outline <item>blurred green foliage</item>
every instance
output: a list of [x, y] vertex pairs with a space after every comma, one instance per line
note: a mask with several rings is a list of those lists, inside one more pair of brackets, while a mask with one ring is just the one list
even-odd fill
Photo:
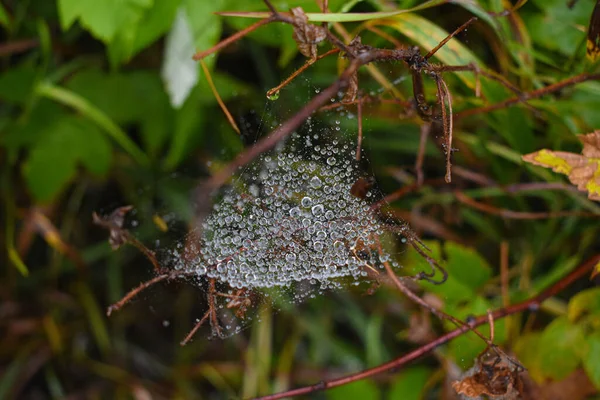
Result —
[[[359, 371], [398, 357], [420, 343], [410, 332], [421, 328], [423, 338], [453, 329], [451, 323], [414, 324], [420, 309], [388, 286], [369, 296], [355, 289], [323, 295], [301, 305], [280, 305], [281, 311], [228, 340], [208, 342], [201, 336], [182, 349], [178, 344], [204, 310], [202, 291], [192, 284], [174, 282], [154, 287], [108, 320], [102, 311], [151, 274], [151, 266], [131, 247], [112, 253], [104, 233], [90, 223], [92, 211], [108, 212], [123, 204], [135, 205], [135, 235], [160, 252], [184, 236], [194, 217], [193, 188], [269, 129], [270, 123], [288, 118], [316, 91], [334, 82], [341, 64], [331, 57], [314, 64], [271, 105], [263, 95], [303, 63], [288, 25], [269, 24], [206, 60], [216, 87], [243, 131], [237, 137], [221, 112], [199, 64], [189, 64], [195, 49], [205, 50], [255, 20], [216, 16], [217, 11], [265, 11], [260, 0], [7, 0], [0, 5], [0, 127], [3, 259], [0, 282], [0, 398], [181, 398], [254, 397]], [[572, 188], [562, 176], [521, 162], [521, 155], [542, 148], [579, 152], [581, 147], [575, 135], [600, 129], [600, 81], [588, 81], [522, 104], [461, 119], [455, 125], [455, 174], [451, 185], [428, 184], [391, 204], [390, 212], [408, 220], [450, 272], [444, 285], [423, 284], [419, 290], [451, 314], [463, 319], [530, 297], [562, 277], [598, 249], [600, 206]], [[452, 65], [472, 62], [505, 78], [523, 91], [531, 91], [584, 72], [600, 72], [585, 56], [585, 37], [595, 0], [581, 0], [570, 10], [566, 0], [531, 0], [510, 17], [495, 17], [510, 1], [331, 0], [332, 13], [390, 11], [422, 6], [417, 13], [404, 13], [388, 19], [343, 24], [350, 35], [360, 33], [365, 44], [391, 46], [368, 28], [380, 28], [401, 42], [421, 46], [423, 55], [474, 14], [481, 19], [435, 55], [435, 62]], [[529, 385], [560, 381], [584, 369], [588, 384], [600, 389], [600, 291], [590, 282], [580, 282], [544, 304], [539, 312], [512, 316], [495, 323], [495, 341], [528, 367]], [[471, 365], [486, 343], [468, 333], [403, 370], [313, 395], [319, 398], [453, 398], [449, 384]], [[375, 103], [364, 108], [366, 168], [385, 194], [412, 183], [421, 122], [398, 107]], [[456, 112], [495, 103], [515, 95], [502, 84], [482, 77], [482, 97], [474, 96], [475, 78], [471, 72], [445, 73]], [[375, 66], [404, 100], [413, 96], [409, 70], [401, 63]], [[426, 178], [443, 177], [444, 157], [432, 139], [425, 152]], [[356, 135], [356, 119], [325, 112], [314, 117], [324, 125], [339, 124], [349, 137]], [[428, 267], [413, 251], [399, 246], [398, 254], [408, 275]], [[279, 11], [302, 5], [306, 12], [320, 12], [316, 2], [307, 0], [274, 1]], [[493, 209], [515, 212], [507, 216], [482, 211], [458, 200], [455, 190]], [[381, 93], [381, 85], [364, 70], [359, 84], [364, 93]], [[527, 218], [528, 213], [566, 211], [590, 213], [586, 216]], [[500, 243], [508, 247], [506, 287], [500, 275]], [[166, 235], [151, 221], [158, 215], [170, 224]], [[426, 92], [433, 102], [436, 84], [426, 77]], [[184, 102], [175, 105], [174, 96], [184, 91]], [[167, 58], [179, 69], [166, 70]], [[184, 46], [186, 35], [191, 35], [191, 47]], [[542, 183], [538, 188], [519, 184]]]

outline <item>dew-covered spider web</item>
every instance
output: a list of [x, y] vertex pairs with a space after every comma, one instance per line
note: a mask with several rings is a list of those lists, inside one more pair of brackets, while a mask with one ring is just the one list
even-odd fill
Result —
[[[383, 270], [383, 262], [389, 262], [395, 269], [400, 267], [394, 253], [395, 243], [402, 240], [402, 233], [410, 234], [407, 226], [385, 216], [372, 204], [382, 196], [373, 188], [357, 188], [358, 182], [371, 180], [364, 168], [368, 163], [364, 156], [357, 162], [356, 133], [340, 127], [340, 119], [353, 119], [355, 123], [357, 117], [341, 109], [336, 111], [330, 123], [310, 119], [301, 129], [279, 144], [274, 150], [261, 154], [254, 162], [241, 168], [227, 185], [214, 195], [212, 207], [202, 223], [168, 252], [166, 263], [183, 277], [190, 277], [208, 294], [207, 305], [216, 309], [216, 316], [207, 320], [212, 336], [226, 337], [238, 332], [260, 317], [256, 311], [264, 301], [297, 303], [332, 290], [364, 284], [366, 289]], [[391, 224], [395, 227], [395, 237], [389, 233]]]
[[[250, 309], [274, 297], [279, 301], [298, 302], [330, 290], [363, 283], [372, 283], [372, 276], [383, 272], [383, 262], [388, 261], [395, 267], [400, 267], [392, 256], [379, 244], [386, 236], [386, 222], [372, 205], [371, 191], [357, 197], [355, 186], [365, 176], [355, 160], [356, 143], [320, 129], [318, 133], [310, 129], [306, 134], [295, 133], [275, 150], [262, 155], [254, 162], [240, 171], [231, 184], [217, 195], [211, 211], [199, 230], [197, 243], [183, 241], [173, 253], [171, 264], [177, 270], [193, 276], [207, 289], [207, 281], [213, 280], [219, 289], [215, 299], [221, 327], [211, 329], [213, 335], [226, 336], [238, 332], [254, 318]], [[183, 246], [192, 257], [181, 257]]]

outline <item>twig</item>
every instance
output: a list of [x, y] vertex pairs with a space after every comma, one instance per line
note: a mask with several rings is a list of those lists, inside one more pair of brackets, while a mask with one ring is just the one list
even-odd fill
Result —
[[419, 148], [417, 156], [415, 163], [416, 183], [417, 186], [422, 186], [424, 178], [423, 167], [427, 142], [428, 137], [431, 130], [431, 122], [424, 122], [420, 128], [420, 135]]
[[510, 219], [531, 220], [566, 217], [572, 216], [589, 217], [593, 217], [600, 218], [600, 214], [588, 212], [561, 211], [557, 212], [521, 212], [498, 208], [494, 206], [476, 201], [459, 191], [455, 191], [454, 193], [458, 201], [471, 207], [486, 213], [499, 216]]
[[227, 119], [232, 127], [237, 133], [239, 135], [241, 134], [240, 130], [231, 114], [222, 100], [215, 86], [213, 81], [209, 70], [203, 60], [200, 60], [200, 64], [203, 70], [207, 80], [207, 82], [212, 92], [220, 107], [224, 113]]
[[358, 130], [357, 148], [356, 153], [356, 161], [360, 161], [361, 155], [361, 150], [363, 135], [363, 131], [362, 116], [363, 118], [362, 109], [362, 103], [359, 97], [359, 101], [357, 103], [357, 108]]
[[271, 16], [271, 17], [261, 20], [240, 31], [239, 31], [220, 42], [211, 48], [206, 50], [197, 52], [193, 57], [194, 60], [200, 60], [211, 54], [212, 54], [226, 47], [232, 43], [238, 40], [264, 25], [266, 25], [276, 20], [275, 16]]
[[485, 113], [507, 107], [514, 104], [527, 101], [527, 100], [537, 98], [542, 96], [585, 81], [592, 80], [600, 80], [600, 74], [593, 74], [583, 73], [575, 76], [545, 87], [543, 88], [523, 93], [519, 96], [514, 97], [492, 105], [472, 109], [468, 109], [454, 114], [454, 119], [460, 119], [468, 116]]
[[[490, 313], [471, 320], [468, 326], [460, 327], [396, 359], [373, 368], [343, 377], [327, 381], [322, 381], [316, 384], [257, 398], [264, 400], [273, 400], [309, 394], [320, 390], [324, 390], [350, 383], [392, 370], [396, 370], [427, 354], [436, 348], [467, 332], [471, 329], [487, 323]], [[492, 319], [496, 321], [507, 316], [528, 310], [536, 311], [543, 301], [559, 293], [575, 281], [587, 275], [600, 260], [600, 254], [596, 254], [587, 260], [566, 276], [540, 294], [522, 302], [505, 308], [499, 308], [491, 313]]]
[[308, 59], [303, 66], [302, 66], [295, 71], [289, 76], [281, 83], [277, 86], [268, 90], [266, 94], [267, 98], [271, 98], [277, 94], [281, 89], [287, 85], [300, 74], [306, 70], [310, 66], [316, 62], [332, 54], [339, 53], [340, 49], [332, 49], [314, 59]]

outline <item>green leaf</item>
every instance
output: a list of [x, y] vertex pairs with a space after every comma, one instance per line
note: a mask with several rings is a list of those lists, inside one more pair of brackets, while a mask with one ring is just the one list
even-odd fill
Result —
[[539, 353], [547, 350], [540, 346], [541, 333], [537, 332], [531, 332], [524, 335], [518, 336], [514, 345], [514, 351], [520, 361], [527, 369], [531, 377], [538, 382], [542, 382], [544, 379], [544, 375], [540, 369], [539, 361], [540, 361]]
[[124, 32], [120, 31], [117, 38], [110, 43], [108, 49], [109, 57], [114, 65], [130, 60], [129, 59], [133, 56], [151, 44], [168, 31], [172, 24], [178, 7], [182, 0], [154, 0], [152, 7], [144, 10], [135, 28]]
[[444, 246], [448, 261], [446, 265], [448, 272], [463, 284], [475, 291], [481, 288], [491, 277], [492, 271], [486, 260], [481, 257], [477, 251], [473, 249], [454, 242], [446, 242]]
[[[197, 1], [195, 0], [183, 0], [182, 4], [185, 8], [188, 21], [191, 29], [195, 44], [198, 50], [205, 50], [210, 48], [218, 42], [222, 31], [222, 25], [221, 18], [213, 13], [222, 9], [227, 2], [226, 0]], [[211, 68], [217, 57], [212, 57], [208, 57], [204, 60], [207, 64]]]
[[119, 124], [140, 124], [142, 136], [146, 150], [152, 154], [156, 154], [160, 151], [172, 128], [174, 113], [169, 104], [167, 96], [160, 78], [157, 74], [152, 72], [138, 71], [127, 73], [106, 74], [98, 70], [85, 70], [75, 75], [66, 86], [80, 95], [103, 111], [110, 119]]
[[396, 400], [400, 399], [405, 400], [421, 400], [423, 397], [423, 393], [426, 384], [432, 372], [429, 368], [420, 366], [418, 367], [413, 367], [402, 371], [397, 378], [395, 378], [392, 384], [387, 397], [390, 400]]
[[10, 22], [8, 14], [6, 10], [2, 4], [0, 2], [0, 25], [1, 25], [8, 29], [10, 25]]
[[583, 358], [583, 365], [586, 372], [588, 376], [594, 385], [600, 390], [600, 333], [595, 333], [587, 338], [587, 350]]
[[362, 380], [356, 381], [349, 384], [333, 388], [326, 392], [327, 399], [332, 400], [344, 400], [353, 398], [360, 399], [380, 399], [381, 394], [376, 384], [369, 380], [364, 379]]
[[100, 127], [120, 145], [141, 165], [149, 165], [149, 160], [146, 154], [140, 150], [138, 146], [130, 139], [126, 133], [100, 110], [85, 99], [73, 92], [67, 90], [63, 88], [46, 83], [43, 83], [37, 86], [37, 90], [38, 94], [49, 98], [61, 103], [72, 107], [80, 112]]
[[[442, 262], [440, 247], [437, 242], [424, 242], [431, 250], [431, 256], [439, 262], [448, 272], [448, 279], [443, 285], [437, 285], [426, 282], [421, 282], [422, 286], [428, 290], [441, 296], [443, 301], [448, 304], [454, 304], [474, 299], [477, 292], [487, 281], [491, 275], [491, 268], [483, 258], [474, 250], [459, 244], [451, 242], [445, 244], [444, 249], [447, 259]], [[415, 250], [411, 249], [407, 253], [404, 265], [414, 274], [420, 271], [429, 271], [431, 267]]]
[[98, 175], [106, 174], [110, 166], [112, 156], [110, 144], [96, 126], [81, 117], [69, 116], [60, 119], [46, 128], [42, 137], [31, 151], [23, 169], [24, 176], [30, 191], [38, 202], [48, 202], [55, 198], [77, 172], [77, 166], [80, 162], [91, 172]]
[[582, 358], [586, 351], [586, 343], [582, 330], [579, 326], [571, 324], [566, 317], [559, 317], [554, 320], [543, 332], [540, 339], [538, 359], [540, 370], [545, 376], [557, 380], [561, 380], [565, 378], [578, 367]]
[[566, 2], [562, 0], [532, 0], [537, 5], [541, 12], [533, 14], [523, 14], [528, 21], [527, 25], [531, 36], [538, 46], [543, 46], [551, 50], [560, 51], [562, 54], [571, 55], [575, 52], [579, 44], [586, 37], [586, 30], [581, 28], [588, 26], [590, 17], [594, 5], [592, 1], [585, 2], [579, 2], [576, 7], [569, 9]]
[[153, 4], [153, 0], [107, 0], [100, 2], [93, 0], [59, 0], [58, 3], [60, 20], [63, 30], [67, 29], [77, 20], [96, 37], [106, 43], [109, 43], [116, 38], [118, 33], [136, 29], [146, 9], [150, 8]]
[[23, 104], [31, 97], [33, 88], [38, 74], [35, 67], [29, 64], [23, 64], [9, 69], [0, 76], [0, 99], [7, 102], [18, 104]]
[[192, 143], [204, 136], [204, 132], [200, 129], [205, 119], [204, 113], [202, 113], [201, 100], [198, 86], [192, 92], [183, 105], [177, 112], [175, 123], [175, 129], [171, 139], [171, 144], [167, 155], [164, 162], [165, 169], [170, 170], [174, 169], [190, 152], [193, 148]]
[[600, 313], [600, 288], [594, 288], [592, 289], [584, 290], [573, 297], [569, 302], [567, 315], [570, 321], [574, 322], [586, 313]]

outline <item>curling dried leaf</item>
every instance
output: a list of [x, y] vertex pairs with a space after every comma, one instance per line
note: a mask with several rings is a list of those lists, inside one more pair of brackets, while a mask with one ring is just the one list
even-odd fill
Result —
[[133, 206], [124, 206], [118, 208], [106, 217], [101, 217], [97, 214], [93, 212], [93, 219], [94, 223], [110, 231], [109, 242], [114, 251], [124, 244], [128, 242], [129, 238], [129, 232], [125, 229], [123, 227], [125, 216], [128, 212], [132, 210]]
[[478, 357], [474, 367], [466, 373], [464, 378], [460, 381], [454, 382], [452, 386], [458, 394], [463, 395], [469, 398], [479, 398], [484, 395], [492, 399], [518, 399], [523, 389], [523, 384], [519, 373], [524, 370], [521, 365], [504, 354], [497, 354], [493, 351], [490, 351]]
[[569, 180], [580, 190], [588, 192], [588, 197], [593, 200], [600, 200], [600, 129], [585, 135], [578, 135], [578, 137], [583, 144], [583, 150], [581, 155], [567, 152], [555, 151], [545, 149], [522, 156], [523, 160], [530, 163], [552, 169], [554, 171], [568, 176]]
[[293, 35], [293, 40], [297, 43], [299, 51], [305, 56], [313, 60], [316, 60], [318, 53], [317, 48], [317, 44], [323, 41], [326, 37], [325, 29], [319, 26], [308, 23], [308, 18], [302, 9], [303, 8], [298, 7], [291, 10], [293, 21], [294, 30]]

